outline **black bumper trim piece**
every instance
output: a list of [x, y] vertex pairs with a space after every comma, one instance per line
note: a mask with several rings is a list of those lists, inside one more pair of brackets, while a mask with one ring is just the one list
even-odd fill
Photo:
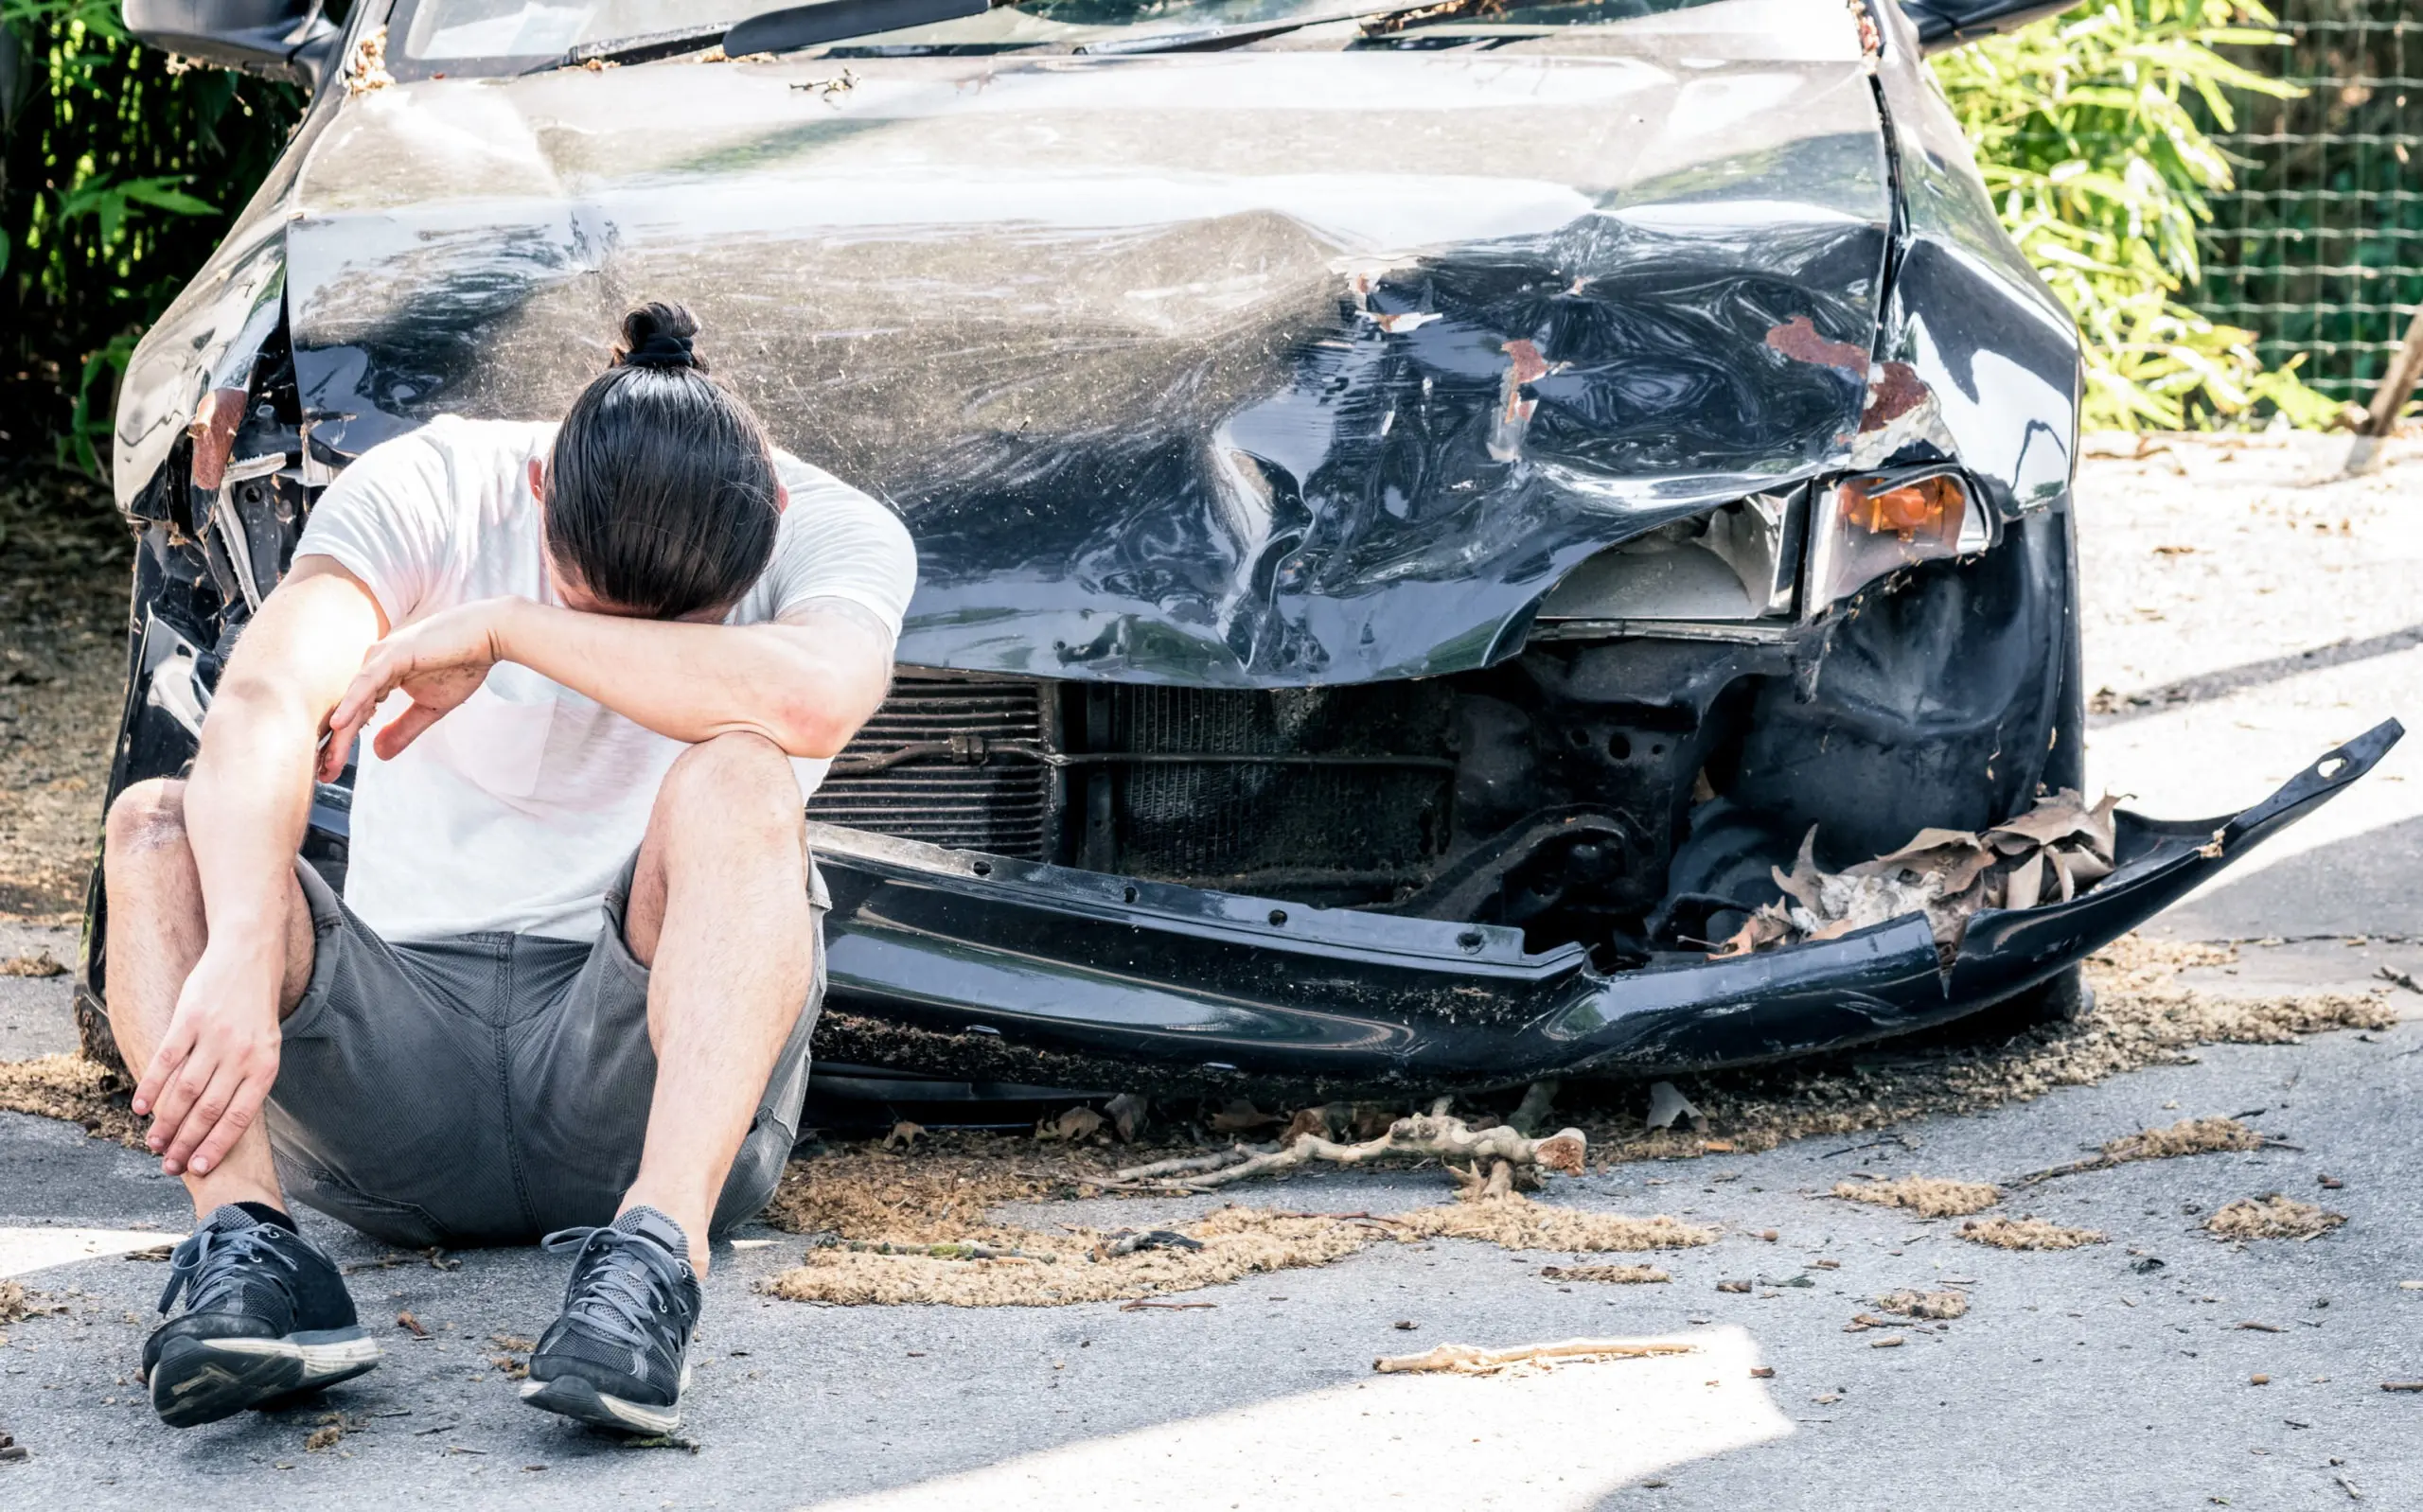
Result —
[[1923, 918], [1905, 916], [1852, 936], [1751, 956], [1601, 974], [1579, 946], [1526, 955], [1516, 930], [1321, 909], [930, 847], [830, 825], [812, 826], [811, 840], [836, 901], [827, 923], [831, 1000], [837, 1010], [913, 1031], [908, 1043], [975, 1033], [994, 1047], [1190, 1074], [1205, 1070], [1330, 1087], [1511, 1083], [1545, 1075], [1653, 1073], [1761, 1062], [1862, 1043], [1942, 1023], [2039, 985], [2153, 915], [2369, 771], [2404, 733], [2394, 719], [2329, 752], [2270, 797], [2232, 818], [2172, 823], [2119, 814], [2116, 870], [2069, 903], [1976, 915], [1947, 968]]

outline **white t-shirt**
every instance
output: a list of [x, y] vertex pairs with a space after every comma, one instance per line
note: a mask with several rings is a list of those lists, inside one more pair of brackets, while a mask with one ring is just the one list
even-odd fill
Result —
[[[520, 664], [498, 663], [480, 689], [390, 762], [361, 740], [345, 900], [363, 920], [389, 941], [425, 941], [489, 930], [588, 941], [600, 932], [602, 897], [641, 841], [659, 785], [683, 747]], [[366, 584], [395, 629], [464, 603], [504, 595], [556, 604], [542, 554], [539, 507], [528, 485], [528, 463], [549, 455], [557, 426], [439, 417], [419, 431], [375, 447], [348, 466], [314, 506], [294, 554], [330, 556]], [[915, 579], [914, 549], [902, 523], [876, 500], [783, 452], [776, 466], [789, 497], [769, 565], [726, 623], [766, 624], [816, 599], [843, 599], [871, 612], [896, 637]], [[804, 799], [820, 783], [829, 762], [794, 760]], [[374, 729], [410, 703], [399, 692], [382, 709]]]

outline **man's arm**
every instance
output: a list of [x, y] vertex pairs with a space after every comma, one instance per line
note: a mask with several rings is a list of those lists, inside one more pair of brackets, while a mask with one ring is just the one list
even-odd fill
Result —
[[149, 1141], [170, 1173], [209, 1171], [255, 1118], [277, 1071], [278, 1016], [290, 880], [307, 823], [320, 726], [386, 626], [376, 601], [360, 580], [329, 557], [301, 559], [253, 617], [217, 685], [184, 800], [185, 822], [200, 879], [207, 929], [206, 945], [181, 993], [166, 1037], [133, 1094], [133, 1112], [154, 1116]]
[[660, 621], [574, 611], [510, 597], [475, 602], [416, 623], [373, 647], [335, 711], [324, 774], [342, 763], [341, 748], [392, 690], [402, 687], [415, 705], [377, 732], [373, 748], [389, 760], [476, 689], [495, 661], [516, 661], [663, 735], [690, 744], [734, 732], [757, 732], [795, 758], [836, 755], [881, 701], [889, 686], [891, 636], [872, 613], [846, 600], [813, 599], [777, 623], [744, 625]]

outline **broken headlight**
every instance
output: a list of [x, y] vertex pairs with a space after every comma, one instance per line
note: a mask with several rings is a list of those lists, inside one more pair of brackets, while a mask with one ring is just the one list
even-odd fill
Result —
[[1859, 475], [1818, 490], [1812, 523], [1810, 567], [1803, 612], [1813, 616], [1894, 571], [1919, 563], [1954, 557], [1984, 550], [1992, 542], [1991, 524], [1982, 501], [1956, 471], [1939, 470], [1921, 474]]
[[1724, 505], [1703, 516], [1665, 525], [1588, 558], [1561, 580], [1541, 606], [1539, 618], [1549, 621], [1632, 622], [1738, 622], [1790, 615], [1796, 557], [1795, 495], [1759, 494]]

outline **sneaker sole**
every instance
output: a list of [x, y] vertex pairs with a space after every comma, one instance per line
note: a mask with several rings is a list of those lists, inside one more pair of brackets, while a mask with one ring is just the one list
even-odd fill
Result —
[[[569, 1376], [550, 1380], [526, 1380], [520, 1389], [520, 1399], [527, 1405], [596, 1426], [648, 1435], [669, 1434], [679, 1427], [682, 1415], [680, 1400], [668, 1407], [653, 1407], [630, 1401], [601, 1392], [585, 1378]], [[685, 1391], [688, 1383], [688, 1371], [685, 1364], [682, 1385]]]
[[222, 1419], [272, 1398], [320, 1388], [362, 1375], [378, 1365], [382, 1354], [378, 1344], [359, 1327], [297, 1333], [275, 1339], [235, 1337], [213, 1340], [179, 1338], [167, 1345], [150, 1375], [150, 1398], [156, 1414], [170, 1427], [190, 1427]]

